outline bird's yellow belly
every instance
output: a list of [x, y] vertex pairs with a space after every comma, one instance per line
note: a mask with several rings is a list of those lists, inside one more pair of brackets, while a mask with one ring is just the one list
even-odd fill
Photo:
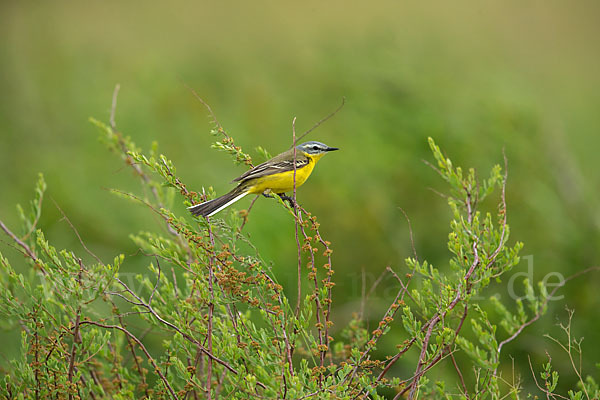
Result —
[[[294, 184], [294, 170], [277, 174], [265, 176], [258, 179], [250, 188], [249, 192], [252, 193], [259, 194], [269, 190], [275, 193], [284, 193], [293, 190]], [[308, 165], [296, 170], [296, 178], [295, 176], [296, 187], [300, 186], [305, 182], [312, 172], [315, 162], [309, 162]]]

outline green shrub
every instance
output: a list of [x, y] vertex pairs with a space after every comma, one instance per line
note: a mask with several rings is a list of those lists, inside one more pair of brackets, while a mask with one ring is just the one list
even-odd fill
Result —
[[[132, 276], [119, 273], [125, 255], [116, 255], [112, 263], [104, 263], [84, 246], [89, 255], [56, 249], [37, 226], [46, 185], [40, 174], [29, 214], [18, 208], [22, 226], [18, 234], [1, 225], [30, 267], [26, 273], [17, 273], [7, 258], [0, 255], [0, 310], [5, 326], [22, 331], [21, 356], [6, 365], [0, 391], [4, 398], [236, 398], [341, 399], [394, 397], [455, 398], [518, 398], [523, 395], [520, 383], [505, 379], [499, 369], [504, 347], [545, 312], [549, 294], [541, 283], [537, 290], [525, 279], [526, 297], [505, 305], [496, 298], [484, 301], [490, 281], [497, 280], [519, 262], [520, 241], [510, 244], [505, 195], [506, 167], [495, 166], [487, 179], [478, 180], [474, 170], [455, 167], [431, 138], [429, 142], [435, 161], [433, 167], [450, 187], [445, 197], [453, 214], [448, 239], [449, 259], [441, 269], [415, 255], [407, 260], [404, 271], [387, 270], [397, 284], [397, 292], [375, 330], [368, 332], [358, 315], [345, 328], [334, 330], [333, 300], [334, 272], [333, 245], [320, 235], [318, 218], [299, 206], [292, 208], [281, 201], [278, 206], [287, 208], [296, 225], [297, 265], [299, 276], [308, 276], [310, 287], [298, 287], [298, 298], [288, 300], [270, 267], [242, 231], [249, 212], [230, 210], [209, 221], [172, 212], [173, 201], [182, 202], [189, 206], [215, 195], [190, 191], [180, 179], [172, 162], [154, 148], [146, 155], [114, 127], [92, 119], [107, 146], [136, 172], [144, 189], [142, 196], [114, 190], [115, 194], [135, 201], [162, 219], [169, 233], [142, 232], [130, 236], [149, 261], [147, 274]], [[598, 398], [599, 388], [591, 377], [583, 378], [573, 356], [582, 346], [570, 336], [570, 314], [566, 342], [559, 342], [569, 355], [581, 386], [567, 394], [571, 398]], [[216, 148], [230, 153], [236, 162], [252, 165], [252, 158], [235, 145], [231, 136], [215, 121]], [[535, 383], [548, 398], [565, 398], [556, 394], [558, 374], [548, 361]], [[382, 356], [376, 351], [381, 338], [398, 331], [397, 353]], [[455, 381], [435, 381], [427, 376], [442, 362], [456, 370]], [[496, 195], [494, 212], [482, 212], [479, 207]], [[400, 360], [414, 360], [411, 371], [396, 368]], [[149, 340], [162, 340], [161, 346], [149, 346]], [[456, 352], [464, 357], [457, 363]], [[490, 314], [489, 303], [496, 310]]]

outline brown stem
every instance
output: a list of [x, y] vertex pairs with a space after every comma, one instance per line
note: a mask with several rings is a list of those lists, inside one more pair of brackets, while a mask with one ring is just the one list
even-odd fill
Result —
[[296, 134], [295, 129], [296, 117], [294, 117], [292, 122], [293, 140], [292, 147], [293, 145], [293, 201], [295, 220], [295, 237], [297, 245], [297, 257], [298, 261], [297, 268], [297, 303], [295, 313], [295, 317], [298, 318], [300, 310], [301, 300], [302, 259], [301, 256], [301, 247], [299, 239], [299, 231], [298, 227], [299, 223], [299, 212], [296, 197], [297, 188], [296, 185], [296, 176], [297, 172], [296, 161], [297, 156], [296, 141]]
[[[77, 343], [80, 343], [79, 330], [80, 326], [81, 312], [81, 306], [78, 306], [76, 313], [76, 317], [74, 325], [73, 336], [73, 341], [71, 349], [69, 366], [68, 371], [68, 380], [72, 385], [73, 381], [73, 376], [75, 364], [76, 348]], [[79, 259], [80, 268], [77, 280], [80, 287], [81, 287], [81, 281], [83, 270], [83, 265], [81, 259]], [[73, 397], [71, 393], [69, 393], [69, 399], [72, 399]]]
[[[426, 353], [433, 328], [451, 311], [454, 309], [458, 302], [462, 300], [462, 289], [463, 283], [458, 288], [456, 296], [444, 311], [440, 314], [439, 312], [434, 315], [428, 324], [429, 326], [425, 337], [414, 377], [410, 387], [411, 387], [409, 398], [413, 399], [421, 377], [423, 374], [422, 367], [425, 361]], [[474, 260], [464, 278], [464, 286], [469, 286], [469, 280], [480, 261], [477, 248], [477, 241], [473, 242]], [[465, 305], [465, 312], [459, 326], [459, 330], [465, 317], [467, 309]]]
[[141, 349], [154, 369], [173, 398], [178, 399], [178, 397], [162, 372], [158, 366], [141, 341], [134, 335], [126, 329], [120, 326], [116, 325], [110, 325], [101, 323], [96, 321], [84, 320], [85, 321], [80, 321], [80, 325], [91, 325], [107, 329], [115, 329], [119, 330], [124, 333], [134, 341]]
[[4, 223], [0, 219], [0, 228], [9, 236], [20, 246], [24, 249], [25, 253], [38, 265], [43, 273], [46, 274], [46, 272], [41, 265], [38, 258], [28, 245], [21, 240], [8, 229]]
[[[222, 365], [230, 371], [238, 375], [238, 371], [231, 366], [226, 362], [213, 355], [212, 353], [197, 340], [181, 330], [177, 326], [162, 318], [150, 305], [143, 302], [140, 297], [135, 294], [126, 284], [116, 277], [115, 279], [118, 283], [123, 286], [126, 291], [138, 301], [136, 302], [132, 301], [124, 296], [120, 296], [131, 304], [137, 305], [145, 308], [159, 321], [163, 324], [173, 329], [183, 336], [183, 338], [193, 343], [204, 353], [211, 359]], [[118, 293], [106, 293], [109, 294], [118, 295]]]
[[[149, 398], [149, 394], [146, 381], [145, 373], [144, 373], [136, 355], [134, 347], [129, 336], [125, 334], [126, 341], [129, 348], [131, 352], [134, 363], [137, 371], [140, 376], [146, 397]], [[125, 323], [123, 320], [122, 316], [118, 316], [120, 325], [125, 328]], [[116, 308], [116, 305], [111, 301], [114, 307]]]
[[451, 354], [451, 359], [454, 367], [458, 375], [462, 388], [464, 396], [468, 399], [469, 399], [467, 388], [462, 374], [453, 354]]
[[[213, 325], [214, 298], [213, 283], [214, 278], [213, 263], [213, 257], [210, 257], [208, 266], [209, 272], [209, 277], [208, 281], [209, 285], [209, 290], [210, 302], [208, 305], [208, 316], [207, 339], [207, 347], [209, 352], [212, 353]], [[212, 400], [212, 395], [211, 391], [212, 387], [212, 376], [213, 360], [209, 357], [207, 367], [206, 388], [208, 400]], [[211, 246], [214, 248], [214, 237], [210, 225], [208, 229]]]
[[37, 320], [34, 319], [35, 333], [35, 379], [36, 383], [35, 394], [36, 400], [40, 398], [40, 390], [39, 369], [39, 337], [37, 325]]
[[[395, 272], [391, 268], [387, 267], [386, 270], [392, 273], [400, 283], [401, 287], [397, 293], [395, 298], [388, 309], [380, 321], [385, 321], [386, 317], [394, 318], [396, 313], [400, 308], [398, 306], [399, 302], [403, 301], [405, 295], [411, 297], [408, 291], [408, 287], [415, 272], [415, 267], [408, 276], [406, 284], [405, 285]], [[381, 335], [372, 334], [372, 335], [365, 349], [358, 362], [355, 366], [351, 374], [347, 375], [344, 380], [350, 379], [350, 383], [354, 379], [363, 360], [370, 358], [370, 351], [376, 344], [381, 337]], [[378, 376], [377, 381], [379, 382], [389, 370], [394, 363], [413, 345], [417, 338], [413, 338], [405, 347], [390, 360], [380, 375]], [[411, 240], [411, 245], [414, 257], [418, 261], [417, 253], [415, 248], [411, 223], [405, 211], [400, 207], [408, 223], [409, 232]], [[426, 329], [427, 325], [424, 325], [422, 329]]]

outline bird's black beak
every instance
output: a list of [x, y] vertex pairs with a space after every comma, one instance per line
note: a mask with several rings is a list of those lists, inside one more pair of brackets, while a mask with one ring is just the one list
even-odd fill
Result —
[[326, 149], [327, 152], [339, 150], [339, 148], [329, 147]]

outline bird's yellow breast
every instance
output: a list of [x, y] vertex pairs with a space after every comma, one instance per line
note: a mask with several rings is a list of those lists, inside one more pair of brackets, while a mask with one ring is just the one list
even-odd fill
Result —
[[[294, 170], [277, 173], [257, 178], [255, 183], [250, 187], [249, 191], [250, 193], [259, 194], [269, 190], [275, 193], [284, 193], [293, 190], [294, 184]], [[303, 167], [296, 170], [295, 182], [297, 187], [301, 186], [308, 178], [312, 172], [316, 163], [321, 157], [322, 155], [313, 156], [311, 155], [305, 154], [309, 160], [308, 164]]]

